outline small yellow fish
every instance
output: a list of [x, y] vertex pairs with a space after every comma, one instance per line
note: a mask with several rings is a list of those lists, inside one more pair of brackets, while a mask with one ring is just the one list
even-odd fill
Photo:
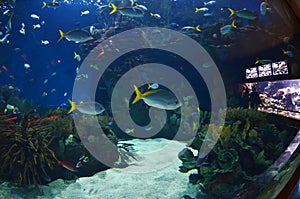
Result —
[[209, 9], [205, 7], [201, 7], [203, 8], [195, 8], [195, 11], [196, 13], [201, 11], [202, 12], [207, 12]]
[[98, 65], [96, 64], [90, 64], [90, 67], [96, 70], [99, 70], [100, 69]]
[[40, 24], [36, 24], [32, 26], [34, 27], [32, 28], [37, 29], [37, 28], [40, 29], [41, 27], [41, 25]]
[[187, 31], [188, 32], [192, 30], [197, 30], [195, 31], [201, 32], [200, 25], [195, 26], [197, 27], [190, 26], [186, 26], [181, 29], [181, 31], [186, 32]]
[[38, 19], [39, 21], [40, 18], [41, 17], [35, 14], [31, 14], [30, 17], [34, 19]]
[[289, 57], [293, 57], [294, 55], [293, 51], [289, 50], [282, 50], [284, 55], [285, 55]]
[[128, 127], [126, 130], [125, 128], [125, 132], [128, 134], [134, 134], [135, 133], [135, 129], [133, 128], [129, 129]]
[[197, 130], [198, 128], [198, 124], [195, 122], [193, 122], [193, 131]]
[[256, 58], [255, 64], [266, 64], [271, 63], [274, 61], [267, 59], [260, 59]]
[[75, 52], [74, 53], [74, 59], [76, 59], [79, 63], [81, 60], [81, 59], [80, 55]]
[[200, 25], [197, 25], [195, 28], [196, 31], [201, 32]]
[[159, 14], [151, 13], [150, 12], [150, 16], [155, 18], [160, 19], [161, 17]]

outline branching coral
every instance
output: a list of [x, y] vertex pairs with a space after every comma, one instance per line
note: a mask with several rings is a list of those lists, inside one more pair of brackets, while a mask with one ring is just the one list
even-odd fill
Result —
[[38, 122], [32, 122], [30, 119], [32, 114], [24, 114], [20, 125], [10, 122], [0, 121], [0, 176], [15, 183], [28, 185], [33, 184], [38, 184], [43, 182], [42, 178], [48, 178], [47, 170], [54, 168], [56, 157], [54, 152], [49, 147], [52, 141], [51, 131], [51, 127]]

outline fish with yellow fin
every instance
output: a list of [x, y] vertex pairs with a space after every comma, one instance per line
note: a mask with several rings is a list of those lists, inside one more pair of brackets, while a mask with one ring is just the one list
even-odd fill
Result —
[[76, 59], [79, 63], [81, 60], [81, 59], [80, 55], [75, 52], [74, 53], [74, 59]]
[[289, 50], [282, 50], [283, 54], [288, 57], [294, 57], [294, 55], [293, 51]]
[[274, 60], [266, 59], [260, 59], [256, 58], [255, 64], [266, 64], [274, 62], [272, 61]]
[[138, 17], [136, 18], [144, 17], [144, 10], [141, 8], [136, 6], [124, 7], [117, 7], [115, 4], [111, 3], [110, 6], [112, 9], [112, 11], [108, 14], [113, 14], [117, 12], [118, 12], [123, 15], [130, 17]]
[[136, 96], [132, 103], [133, 104], [134, 104], [140, 100], [142, 99], [147, 105], [161, 109], [168, 110], [174, 110], [180, 107], [182, 104], [176, 97], [172, 92], [165, 90], [161, 89], [153, 90], [149, 90], [143, 93], [142, 94], [136, 85], [134, 85], [134, 89], [136, 93]]
[[192, 26], [186, 26], [182, 28], [181, 27], [181, 32], [186, 33], [190, 33], [195, 31], [200, 32], [201, 32], [200, 25], [198, 25], [194, 27]]
[[42, 8], [48, 7], [49, 8], [54, 8], [55, 9], [61, 5], [56, 1], [58, 0], [54, 0], [50, 2], [43, 2], [43, 4]]
[[71, 107], [70, 108], [67, 114], [69, 114], [73, 112], [73, 111], [77, 109], [79, 112], [90, 115], [98, 115], [102, 113], [105, 109], [100, 103], [96, 102], [81, 102], [78, 104], [75, 103], [77, 102], [74, 102], [68, 99], [69, 102]]
[[257, 18], [257, 14], [254, 12], [246, 9], [238, 10], [236, 11], [230, 8], [227, 9], [230, 11], [230, 16], [228, 17], [234, 16], [234, 15], [240, 18], [242, 18], [250, 20], [255, 20]]
[[233, 27], [234, 28], [236, 29], [238, 27], [235, 25], [235, 21], [234, 19], [230, 25], [226, 25], [220, 28], [220, 31], [221, 35], [225, 35], [229, 33]]
[[59, 30], [60, 37], [57, 42], [57, 43], [61, 41], [64, 38], [69, 41], [72, 41], [76, 43], [83, 43], [85, 42], [93, 39], [88, 31], [81, 29], [73, 29], [75, 30], [71, 30], [65, 33], [61, 30]]

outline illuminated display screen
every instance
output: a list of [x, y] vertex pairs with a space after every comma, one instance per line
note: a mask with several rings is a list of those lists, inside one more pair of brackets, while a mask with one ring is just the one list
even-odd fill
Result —
[[281, 61], [273, 63], [272, 62], [273, 75], [281, 75], [288, 74], [288, 70], [287, 63], [286, 61]]
[[246, 70], [246, 79], [248, 79], [257, 78], [258, 76], [257, 68], [255, 67], [247, 69]]
[[259, 67], [253, 67], [246, 69], [246, 79], [250, 79], [262, 77], [268, 77], [274, 75], [285, 75], [289, 73], [288, 68], [287, 61], [283, 60], [285, 61], [280, 61], [266, 64], [258, 66]]
[[249, 88], [251, 95], [252, 89], [251, 91], [252, 86], [255, 86], [261, 100], [261, 104], [258, 109], [259, 110], [265, 112], [272, 113], [300, 120], [300, 79], [295, 80], [290, 80], [270, 81], [258, 82], [241, 84], [240, 87], [245, 87], [245, 86]]
[[272, 71], [271, 64], [267, 64], [259, 66], [258, 67], [259, 77], [272, 76]]

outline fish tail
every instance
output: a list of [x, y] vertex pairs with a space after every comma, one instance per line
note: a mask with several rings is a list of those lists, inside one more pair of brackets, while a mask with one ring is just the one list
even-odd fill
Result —
[[154, 16], [154, 14], [150, 12], [150, 16]]
[[229, 8], [227, 9], [231, 12], [230, 13], [229, 17], [233, 16], [235, 13], [235, 11], [233, 9]]
[[287, 50], [286, 52], [283, 48], [282, 51], [285, 56], [287, 54]]
[[260, 61], [257, 57], [255, 63], [256, 64], [258, 64]]
[[195, 9], [196, 14], [198, 12], [199, 12], [200, 9], [196, 8]]
[[152, 85], [148, 84], [148, 90], [152, 87], [150, 86]]
[[195, 28], [196, 31], [201, 32], [200, 25], [197, 25]]
[[78, 56], [78, 55], [75, 51], [74, 53], [74, 58], [75, 60]]
[[135, 85], [134, 84], [135, 93], [136, 91], [136, 96], [132, 103], [133, 104], [134, 104], [138, 101], [140, 100], [143, 95], [139, 90], [137, 86]]
[[233, 20], [231, 24], [231, 25], [233, 28], [237, 28], [237, 26], [235, 24], [235, 20]]
[[74, 102], [69, 99], [68, 100], [69, 104], [70, 102], [71, 107], [68, 112], [67, 114], [69, 114], [73, 112], [77, 107], [75, 102]]
[[60, 37], [57, 42], [57, 43], [61, 41], [65, 36], [65, 33], [61, 30], [60, 31], [59, 29]]
[[83, 14], [83, 12], [81, 12], [81, 17]]
[[265, 4], [268, 5], [269, 5], [269, 4], [268, 0], [265, 0]]
[[36, 25], [33, 25], [33, 28], [36, 29], [37, 28]]
[[46, 2], [43, 2], [43, 4], [42, 8], [45, 8], [47, 4]]
[[117, 12], [118, 9], [116, 5], [112, 3], [111, 4], [113, 10], [108, 14], [112, 14], [116, 12]]
[[12, 13], [9, 19], [10, 23], [12, 20], [12, 16], [13, 18], [14, 13]]

